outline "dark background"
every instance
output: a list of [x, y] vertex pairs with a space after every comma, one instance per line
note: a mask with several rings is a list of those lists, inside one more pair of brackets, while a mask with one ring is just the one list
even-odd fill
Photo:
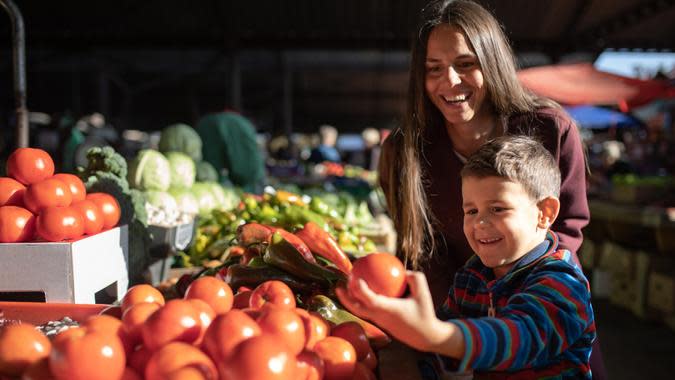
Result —
[[[404, 107], [410, 42], [420, 10], [427, 1], [405, 0], [170, 1], [43, 1], [15, 0], [24, 17], [26, 36], [27, 101], [29, 110], [54, 114], [68, 110], [76, 117], [96, 111], [103, 113], [117, 129], [157, 130], [173, 122], [194, 123], [201, 115], [227, 107], [238, 109], [255, 121], [260, 131], [275, 133], [293, 131], [314, 132], [319, 124], [331, 123], [342, 132], [357, 132], [368, 126], [388, 128], [399, 120]], [[672, 49], [675, 45], [675, 0], [495, 0], [481, 2], [501, 20], [523, 67], [577, 60], [593, 61], [603, 49]], [[11, 35], [9, 16], [0, 17], [0, 127], [13, 127], [14, 101], [12, 86]]]

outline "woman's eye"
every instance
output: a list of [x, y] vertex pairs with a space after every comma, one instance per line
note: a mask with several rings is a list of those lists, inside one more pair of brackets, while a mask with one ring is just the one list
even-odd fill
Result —
[[456, 67], [459, 69], [463, 69], [465, 70], [473, 67], [475, 63], [470, 61], [468, 62], [460, 62], [456, 64]]
[[439, 66], [430, 66], [432, 67], [427, 67], [427, 72], [430, 73], [437, 73], [441, 72], [441, 67]]
[[492, 211], [496, 213], [501, 212], [507, 209], [504, 208], [502, 207], [492, 207]]
[[470, 209], [465, 211], [465, 215], [473, 215], [477, 213], [477, 210], [473, 209]]

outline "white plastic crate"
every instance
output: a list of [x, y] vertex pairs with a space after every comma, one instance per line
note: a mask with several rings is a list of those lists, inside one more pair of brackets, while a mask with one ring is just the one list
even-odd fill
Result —
[[88, 236], [72, 242], [37, 242], [0, 244], [0, 257], [3, 273], [0, 277], [0, 300], [21, 300], [23, 296], [30, 297], [30, 301], [73, 303], [111, 303], [122, 298], [128, 288], [128, 229], [126, 224], [92, 236]]

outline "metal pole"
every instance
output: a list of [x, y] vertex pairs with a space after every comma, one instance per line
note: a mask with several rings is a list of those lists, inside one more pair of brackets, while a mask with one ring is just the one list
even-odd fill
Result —
[[9, 14], [12, 26], [13, 48], [13, 71], [16, 111], [16, 141], [17, 147], [28, 147], [29, 143], [29, 136], [28, 113], [26, 102], [26, 85], [25, 62], [25, 37], [23, 19], [20, 11], [12, 0], [0, 0], [0, 5], [4, 7]]

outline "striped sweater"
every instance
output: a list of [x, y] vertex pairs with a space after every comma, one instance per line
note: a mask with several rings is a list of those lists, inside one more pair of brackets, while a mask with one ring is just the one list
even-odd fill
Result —
[[[453, 289], [444, 308], [439, 314], [458, 326], [464, 334], [466, 346], [465, 355], [459, 362], [445, 358], [441, 360], [442, 367], [451, 372], [473, 370], [477, 378], [558, 379], [592, 379], [589, 364], [592, 343], [596, 335], [588, 281], [568, 250], [558, 250], [557, 235], [549, 233], [546, 240], [518, 261], [514, 267], [502, 278], [495, 279], [492, 269], [485, 267], [477, 256], [473, 256], [456, 275]], [[449, 319], [456, 315], [462, 319]]]

